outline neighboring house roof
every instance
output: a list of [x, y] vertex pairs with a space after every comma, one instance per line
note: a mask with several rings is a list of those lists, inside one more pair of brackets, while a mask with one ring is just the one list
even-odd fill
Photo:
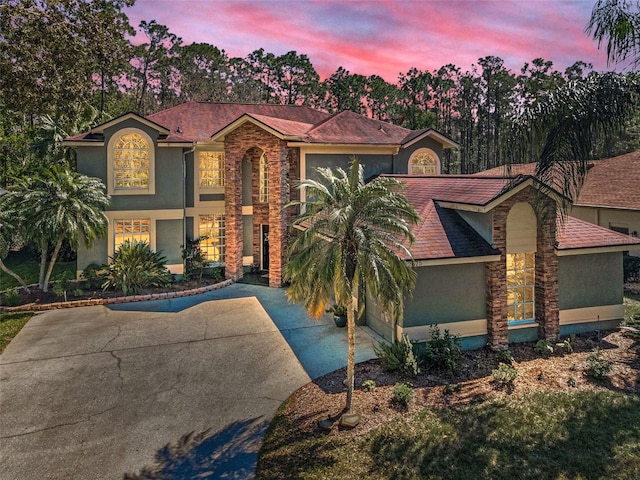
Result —
[[[607, 159], [591, 161], [589, 166], [585, 180], [577, 198], [573, 203], [578, 206], [604, 207], [622, 209], [640, 210], [640, 151], [630, 153]], [[498, 167], [475, 174], [477, 176], [491, 176], [503, 174], [512, 175], [522, 174], [527, 175], [535, 175], [536, 163], [529, 163]]]
[[66, 142], [101, 142], [104, 129], [131, 116], [136, 116], [141, 121], [159, 130], [162, 135], [158, 141], [165, 143], [182, 143], [205, 142], [220, 140], [228, 133], [246, 122], [251, 122], [268, 129], [283, 139], [312, 144], [370, 145], [407, 146], [427, 137], [431, 137], [440, 142], [444, 148], [458, 147], [454, 141], [432, 129], [414, 131], [349, 111], [345, 111], [332, 115], [305, 106], [287, 105], [189, 102], [143, 117], [130, 113], [93, 128], [90, 132], [68, 138]]
[[559, 217], [558, 222], [557, 242], [558, 240], [557, 250], [566, 250], [607, 247], [624, 246], [636, 246], [640, 245], [640, 240], [636, 238], [620, 233], [611, 230], [571, 216], [568, 216], [563, 219]]
[[[422, 220], [413, 230], [416, 240], [411, 250], [415, 260], [438, 260], [493, 256], [501, 254], [492, 246], [460, 216], [457, 210], [465, 210], [467, 205], [477, 207], [476, 211], [484, 212], [502, 202], [527, 185], [542, 185], [531, 177], [522, 175], [514, 177], [488, 177], [465, 175], [416, 176], [406, 175], [385, 175], [399, 180], [405, 185], [404, 194], [414, 207]], [[616, 247], [640, 244], [639, 240], [609, 230], [572, 217], [559, 217], [558, 222], [557, 250], [587, 249], [609, 247]]]

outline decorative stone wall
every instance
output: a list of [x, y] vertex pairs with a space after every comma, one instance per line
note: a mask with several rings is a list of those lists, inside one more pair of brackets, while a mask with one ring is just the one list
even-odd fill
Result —
[[539, 324], [539, 336], [551, 340], [556, 340], [559, 331], [558, 294], [558, 263], [555, 251], [556, 231], [556, 205], [553, 200], [542, 195], [534, 187], [526, 187], [493, 209], [493, 244], [501, 253], [499, 261], [486, 263], [486, 300], [488, 343], [492, 349], [499, 350], [508, 348], [506, 256], [507, 217], [514, 204], [527, 201], [533, 208], [537, 217], [537, 238], [535, 300], [535, 308], [536, 320]]
[[[225, 169], [226, 179], [225, 183], [226, 247], [226, 277], [235, 280], [242, 277], [242, 160], [245, 155], [250, 155], [252, 167], [252, 192], [254, 227], [252, 234], [254, 262], [259, 263], [261, 243], [260, 232], [260, 224], [269, 224], [269, 286], [281, 287], [284, 256], [286, 248], [287, 219], [282, 210], [290, 195], [289, 190], [290, 159], [298, 156], [290, 153], [293, 149], [288, 148], [285, 141], [279, 139], [251, 123], [245, 123], [225, 137]], [[269, 167], [269, 204], [259, 202], [259, 159], [263, 152], [266, 154]]]

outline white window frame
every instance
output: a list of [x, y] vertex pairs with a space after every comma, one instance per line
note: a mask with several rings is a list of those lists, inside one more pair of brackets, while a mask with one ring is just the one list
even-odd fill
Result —
[[[107, 146], [107, 193], [110, 195], [144, 195], [155, 194], [155, 146], [153, 141], [149, 135], [142, 130], [135, 128], [126, 128], [118, 131], [113, 134], [110, 139]], [[144, 139], [148, 146], [148, 183], [146, 188], [126, 188], [116, 187], [115, 182], [115, 145], [123, 136], [129, 134], [138, 134]]]
[[[440, 174], [441, 170], [441, 162], [439, 157], [436, 152], [431, 149], [427, 148], [420, 148], [413, 152], [409, 160], [408, 165], [408, 174], [413, 175], [436, 175]], [[427, 165], [417, 164], [412, 163], [419, 157], [425, 155], [431, 157], [435, 162], [435, 172], [425, 172], [431, 166]], [[414, 168], [423, 170], [420, 172], [414, 172]]]
[[[225, 214], [220, 214], [212, 213], [198, 215], [198, 221], [197, 225], [198, 237], [201, 239], [200, 244], [200, 248], [206, 256], [208, 261], [212, 264], [223, 265], [226, 258], [226, 235]], [[203, 218], [211, 219], [207, 221], [213, 223], [218, 222], [218, 227], [214, 228], [217, 230], [217, 235], [213, 236], [209, 234], [211, 226], [203, 231]], [[209, 249], [219, 249], [218, 258], [210, 258], [210, 254]], [[207, 240], [217, 240], [217, 245], [207, 245]], [[204, 238], [206, 235], [207, 239]]]
[[[197, 164], [197, 171], [198, 173], [196, 181], [198, 190], [205, 191], [220, 191], [224, 189], [225, 183], [225, 162], [224, 151], [200, 150], [198, 152], [196, 160]], [[216, 156], [219, 163], [217, 168], [206, 169], [202, 167], [201, 160], [202, 162], [201, 155], [211, 155]], [[212, 180], [212, 184], [208, 185], [207, 184], [203, 185], [203, 176]], [[203, 175], [207, 172], [211, 172], [211, 175]]]
[[259, 162], [259, 196], [258, 201], [262, 203], [267, 203], [269, 200], [269, 166], [268, 159], [265, 153], [262, 153]]
[[[115, 253], [121, 244], [127, 241], [144, 242], [151, 245], [151, 224], [152, 222], [150, 218], [119, 218], [113, 220], [113, 249]], [[130, 227], [130, 233], [118, 233], [118, 224], [121, 223], [125, 227]], [[146, 236], [146, 239], [140, 239], [136, 237]], [[121, 241], [117, 241], [120, 236]]]

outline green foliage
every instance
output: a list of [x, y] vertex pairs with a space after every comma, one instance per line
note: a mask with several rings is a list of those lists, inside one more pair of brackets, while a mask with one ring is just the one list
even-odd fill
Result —
[[435, 326], [430, 329], [430, 339], [418, 349], [418, 356], [420, 360], [420, 364], [428, 370], [435, 370], [443, 372], [449, 375], [455, 374], [460, 368], [463, 358], [462, 346], [459, 337], [451, 334], [448, 329], [441, 333], [438, 327]]
[[414, 376], [421, 373], [414, 352], [413, 346], [409, 339], [406, 335], [402, 335], [401, 339], [393, 342], [389, 344], [385, 342], [381, 342], [374, 345], [374, 352], [380, 358], [383, 368], [388, 371], [396, 371], [408, 376]]
[[612, 362], [604, 359], [601, 349], [597, 348], [586, 357], [586, 365], [587, 367], [585, 373], [590, 377], [596, 380], [604, 380], [609, 374], [612, 367]]
[[567, 386], [572, 387], [570, 388], [574, 388], [577, 386], [577, 382], [575, 378], [573, 377], [568, 377], [567, 382]]
[[404, 382], [399, 382], [394, 385], [393, 390], [393, 397], [394, 401], [406, 407], [413, 397], [414, 395], [414, 391], [411, 384]]
[[549, 356], [554, 353], [554, 348], [551, 342], [545, 339], [542, 339], [537, 342], [535, 347], [535, 351], [545, 358]]
[[556, 344], [559, 347], [563, 349], [569, 354], [573, 353], [574, 351], [575, 338], [575, 334], [571, 334], [570, 336], [566, 338], [561, 342]]
[[102, 287], [106, 279], [106, 276], [108, 272], [108, 266], [104, 265], [90, 264], [82, 271], [83, 283], [84, 289], [90, 290], [94, 290]]
[[60, 280], [54, 283], [53, 290], [55, 294], [59, 297], [64, 297], [66, 302], [66, 297], [69, 286], [69, 281], [70, 277], [68, 272], [64, 271], [62, 277]]
[[500, 362], [497, 369], [492, 370], [492, 375], [495, 382], [501, 386], [505, 386], [508, 387], [512, 386], [515, 380], [519, 374], [518, 370], [512, 366], [508, 364]]
[[200, 247], [200, 243], [203, 238], [199, 238], [193, 240], [187, 239], [186, 245], [181, 246], [182, 248], [182, 257], [185, 262], [185, 277], [188, 279], [196, 278], [202, 279], [205, 266], [208, 262], [205, 254]]
[[9, 306], [16, 306], [19, 301], [19, 297], [18, 288], [14, 287], [6, 290], [2, 296], [2, 304]]
[[512, 365], [514, 361], [513, 355], [511, 351], [507, 349], [508, 350], [503, 350], [499, 352], [498, 353], [498, 359], [499, 361], [508, 365]]
[[112, 258], [107, 270], [107, 279], [102, 286], [104, 290], [112, 288], [121, 290], [124, 295], [137, 294], [144, 287], [162, 287], [171, 283], [172, 277], [166, 266], [166, 258], [158, 252], [154, 252], [147, 243], [126, 241], [121, 245]]
[[623, 264], [624, 282], [640, 282], [640, 257], [629, 255], [624, 255], [623, 260]]
[[361, 386], [362, 386], [363, 390], [370, 392], [374, 391], [376, 387], [377, 386], [375, 381], [373, 380], [367, 380], [363, 382]]

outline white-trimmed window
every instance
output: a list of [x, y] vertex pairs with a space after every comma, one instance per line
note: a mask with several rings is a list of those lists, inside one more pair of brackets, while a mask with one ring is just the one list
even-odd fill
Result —
[[198, 155], [199, 161], [199, 186], [202, 188], [211, 188], [224, 187], [224, 152], [202, 151]]
[[155, 194], [155, 182], [154, 175], [155, 161], [153, 141], [146, 133], [138, 129], [128, 128], [114, 134], [109, 141], [108, 150], [108, 193], [114, 195], [123, 194], [127, 195], [144, 194]]
[[199, 226], [200, 248], [210, 262], [215, 262], [222, 263], [225, 259], [225, 219], [224, 215], [199, 215]]
[[259, 202], [265, 203], [268, 202], [269, 192], [269, 169], [268, 162], [266, 154], [263, 153], [260, 158], [259, 167]]
[[135, 242], [144, 242], [150, 244], [150, 219], [145, 218], [143, 219], [118, 219], [114, 220], [114, 252], [118, 250], [119, 246], [126, 241]]
[[535, 252], [529, 252], [527, 253], [512, 253], [506, 255], [507, 283], [507, 320], [509, 324], [514, 324], [530, 322], [535, 320]]
[[409, 161], [409, 174], [414, 175], [435, 175], [440, 173], [440, 162], [436, 153], [430, 149], [423, 148], [414, 152]]

